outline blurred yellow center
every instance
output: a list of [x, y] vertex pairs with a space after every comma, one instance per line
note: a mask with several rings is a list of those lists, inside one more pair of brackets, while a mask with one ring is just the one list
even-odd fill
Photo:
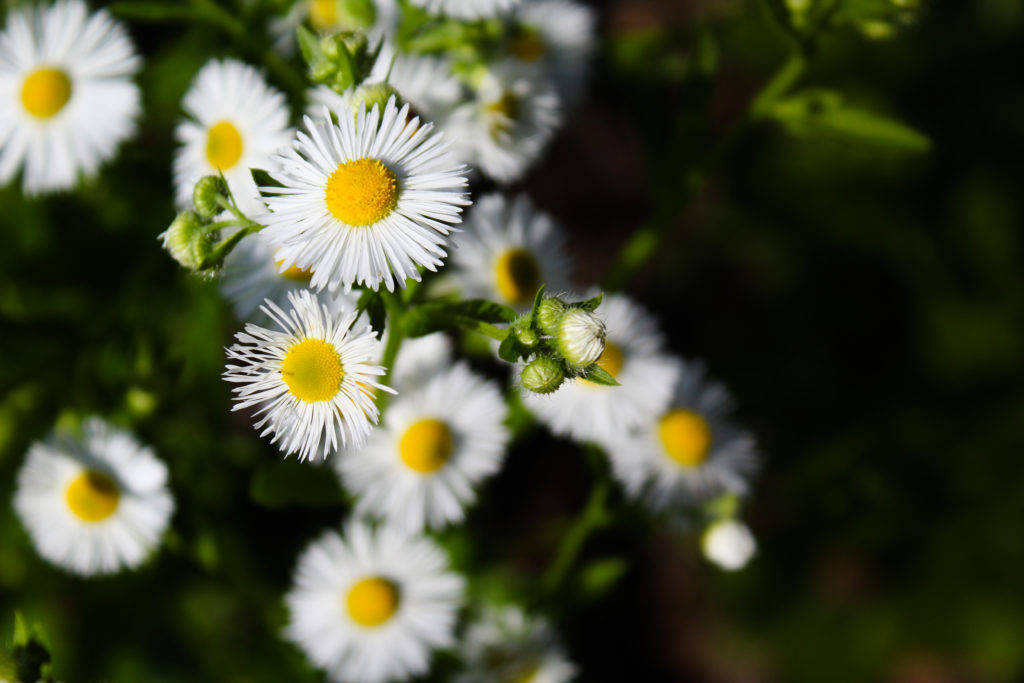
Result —
[[670, 457], [681, 465], [688, 467], [696, 467], [706, 459], [711, 442], [711, 432], [705, 419], [696, 413], [682, 409], [675, 409], [668, 412], [659, 422], [659, 433], [663, 446]]
[[450, 457], [454, 449], [454, 441], [452, 432], [444, 422], [431, 418], [417, 421], [406, 430], [399, 443], [399, 453], [402, 460], [410, 469], [425, 474], [433, 473], [442, 467]]
[[313, 274], [311, 270], [299, 268], [297, 265], [293, 265], [282, 272], [280, 269], [283, 264], [283, 259], [276, 262], [277, 269], [282, 277], [294, 281], [301, 283], [308, 284], [311, 280]]
[[491, 113], [495, 115], [495, 120], [491, 122], [490, 132], [491, 136], [495, 138], [510, 131], [520, 112], [520, 99], [513, 93], [507, 91], [497, 100], [487, 105], [487, 110]]
[[307, 339], [293, 345], [287, 352], [283, 360], [281, 370], [282, 377], [292, 394], [297, 398], [306, 402], [315, 402], [328, 400], [334, 397], [338, 392], [344, 373], [340, 357], [334, 346], [322, 340], [314, 339]]
[[500, 255], [495, 264], [496, 285], [499, 292], [508, 302], [518, 305], [527, 303], [531, 301], [539, 286], [541, 277], [539, 264], [533, 254], [523, 248], [513, 248], [506, 251]]
[[116, 483], [110, 476], [100, 472], [87, 470], [74, 479], [67, 488], [65, 493], [68, 506], [74, 515], [83, 521], [90, 522], [99, 522], [114, 514], [118, 506], [120, 494]]
[[212, 166], [220, 170], [227, 170], [234, 166], [242, 156], [243, 146], [242, 136], [234, 125], [227, 121], [221, 121], [209, 128], [207, 138], [206, 151], [207, 159]]
[[53, 68], [41, 68], [32, 72], [25, 80], [22, 87], [21, 96], [23, 106], [29, 114], [38, 118], [49, 118], [55, 115], [66, 105], [71, 95], [71, 80], [64, 71]]
[[332, 28], [337, 24], [337, 7], [336, 0], [310, 0], [309, 5], [309, 14], [310, 20], [314, 27], [321, 30]]
[[545, 51], [545, 46], [539, 35], [535, 32], [531, 31], [525, 31], [514, 37], [510, 43], [510, 51], [517, 58], [521, 60], [530, 62], [535, 61], [541, 57]]
[[328, 209], [341, 222], [354, 226], [365, 226], [375, 223], [390, 214], [397, 204], [398, 196], [397, 178], [394, 172], [378, 160], [365, 157], [340, 164], [327, 180], [325, 197]]
[[394, 583], [381, 577], [371, 577], [360, 580], [350, 590], [346, 598], [346, 605], [349, 615], [354, 621], [363, 626], [377, 626], [389, 620], [397, 611], [399, 600], [398, 590]]

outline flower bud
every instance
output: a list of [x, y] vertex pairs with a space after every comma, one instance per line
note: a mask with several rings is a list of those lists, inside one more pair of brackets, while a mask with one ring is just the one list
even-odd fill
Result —
[[196, 270], [211, 252], [213, 243], [212, 238], [206, 230], [206, 224], [195, 211], [185, 211], [178, 214], [168, 229], [160, 235], [163, 246], [180, 265], [191, 270]]
[[729, 518], [713, 522], [705, 531], [702, 540], [702, 549], [706, 558], [723, 569], [730, 571], [739, 570], [746, 565], [756, 552], [756, 542], [748, 527], [742, 523]]
[[513, 325], [512, 331], [517, 341], [525, 348], [531, 349], [537, 345], [539, 341], [537, 333], [528, 325]]
[[544, 298], [539, 305], [535, 316], [538, 327], [546, 334], [552, 336], [557, 336], [558, 325], [562, 316], [566, 309], [565, 303], [560, 299], [552, 297], [553, 298]]
[[565, 376], [560, 363], [552, 358], [543, 356], [536, 358], [524, 367], [521, 373], [522, 386], [532, 392], [540, 394], [548, 394], [559, 388], [565, 378]]
[[193, 194], [193, 204], [200, 217], [211, 220], [223, 210], [221, 205], [218, 201], [218, 197], [228, 198], [228, 193], [226, 184], [220, 176], [208, 175], [203, 177], [195, 184]]
[[368, 114], [376, 105], [382, 113], [388, 101], [393, 96], [396, 100], [396, 107], [401, 107], [404, 103], [396, 90], [387, 83], [373, 83], [360, 85], [355, 91], [352, 97], [351, 102], [353, 113], [357, 113], [363, 103]]
[[556, 346], [569, 366], [575, 368], [583, 368], [596, 362], [604, 351], [606, 335], [606, 329], [603, 321], [592, 312], [581, 308], [570, 308], [562, 316], [557, 327]]

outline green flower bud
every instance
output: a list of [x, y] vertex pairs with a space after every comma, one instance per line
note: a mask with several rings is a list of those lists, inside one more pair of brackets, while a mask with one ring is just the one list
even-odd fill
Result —
[[206, 219], [212, 219], [222, 211], [222, 207], [218, 202], [218, 197], [228, 198], [228, 191], [225, 181], [220, 176], [208, 175], [203, 177], [195, 184], [193, 194], [193, 204], [199, 216]]
[[535, 331], [528, 325], [513, 325], [512, 329], [516, 339], [520, 344], [530, 350], [539, 343], [539, 337]]
[[556, 346], [570, 368], [579, 369], [594, 363], [600, 358], [605, 346], [606, 330], [603, 321], [592, 312], [581, 308], [570, 308], [562, 315], [557, 327]]
[[403, 103], [401, 97], [398, 93], [391, 85], [384, 83], [363, 84], [356, 89], [351, 101], [353, 113], [357, 113], [361, 105], [365, 104], [366, 111], [370, 112], [374, 106], [378, 107], [379, 111], [383, 111], [389, 99], [393, 96], [396, 98], [396, 106], [401, 107]]
[[539, 305], [536, 313], [535, 320], [538, 327], [547, 335], [554, 336], [558, 335], [558, 325], [566, 309], [566, 305], [562, 300], [553, 297], [543, 299]]
[[535, 359], [525, 366], [521, 373], [521, 380], [523, 387], [532, 392], [540, 394], [548, 394], [559, 388], [566, 377], [559, 362], [549, 357], [542, 356]]
[[206, 229], [206, 224], [195, 211], [185, 211], [178, 214], [168, 229], [160, 235], [163, 246], [180, 265], [191, 270], [197, 270], [203, 261], [212, 251], [213, 241]]

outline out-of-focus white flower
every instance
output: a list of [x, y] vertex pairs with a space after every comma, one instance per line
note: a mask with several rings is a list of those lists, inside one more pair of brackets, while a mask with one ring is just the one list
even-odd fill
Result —
[[724, 519], [711, 524], [706, 530], [702, 538], [702, 550], [707, 559], [722, 568], [729, 571], [734, 571], [744, 568], [756, 552], [756, 542], [748, 527], [744, 523], [729, 519]]

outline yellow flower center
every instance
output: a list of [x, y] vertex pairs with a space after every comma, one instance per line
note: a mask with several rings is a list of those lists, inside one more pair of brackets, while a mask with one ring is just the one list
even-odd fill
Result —
[[379, 160], [364, 157], [340, 164], [328, 179], [325, 191], [325, 197], [328, 209], [339, 221], [352, 226], [364, 226], [373, 224], [390, 214], [397, 204], [398, 194], [397, 175]]
[[670, 411], [659, 421], [659, 433], [663, 446], [670, 457], [679, 464], [686, 467], [697, 467], [706, 459], [711, 443], [712, 435], [706, 420], [694, 412], [683, 409], [675, 409]]
[[337, 4], [336, 0], [310, 0], [309, 5], [309, 15], [312, 25], [319, 30], [325, 30], [334, 27], [337, 23], [338, 19], [337, 14]]
[[277, 269], [282, 277], [300, 283], [308, 284], [311, 280], [313, 273], [310, 269], [300, 269], [297, 265], [293, 265], [283, 271], [279, 271], [284, 261], [280, 260], [276, 262]]
[[[621, 347], [610, 340], [606, 340], [603, 352], [596, 362], [596, 364], [610, 374], [613, 378], [617, 378], [618, 373], [620, 372], [624, 362], [624, 356]], [[595, 386], [605, 386], [600, 385], [584, 380], [588, 385]]]
[[545, 46], [540, 36], [536, 31], [530, 30], [524, 30], [510, 40], [509, 49], [513, 56], [523, 61], [532, 62], [540, 58], [545, 52]]
[[499, 292], [504, 299], [514, 305], [528, 304], [534, 296], [540, 284], [541, 277], [540, 268], [536, 258], [528, 250], [521, 248], [514, 248], [505, 251], [500, 255], [495, 264], [496, 285]]
[[329, 400], [336, 395], [340, 387], [344, 374], [340, 356], [334, 346], [325, 341], [317, 339], [307, 339], [293, 345], [287, 352], [281, 366], [281, 374], [291, 393], [297, 398], [306, 402], [315, 402]]
[[399, 453], [402, 460], [410, 469], [423, 474], [433, 473], [439, 469], [448, 461], [454, 449], [454, 439], [450, 428], [440, 420], [430, 418], [417, 421], [406, 430], [399, 443]]
[[377, 626], [389, 620], [396, 613], [399, 603], [399, 595], [397, 586], [392, 582], [384, 578], [378, 577], [371, 577], [360, 580], [349, 591], [346, 598], [346, 608], [351, 618], [357, 623], [363, 626]]
[[222, 171], [230, 169], [238, 162], [242, 155], [243, 147], [242, 137], [237, 128], [231, 123], [227, 121], [221, 121], [209, 128], [207, 138], [206, 151], [207, 159], [212, 166]]
[[67, 103], [71, 96], [71, 80], [65, 72], [59, 69], [46, 67], [35, 70], [26, 78], [23, 84], [21, 94], [22, 103], [26, 111], [33, 116], [42, 119], [49, 118], [57, 114]]
[[487, 105], [487, 111], [495, 115], [490, 128], [491, 138], [496, 138], [503, 134], [509, 133], [520, 113], [520, 100], [514, 93], [506, 91], [499, 99]]
[[108, 475], [98, 471], [88, 470], [82, 473], [69, 484], [65, 493], [67, 503], [72, 513], [81, 520], [87, 522], [99, 522], [114, 514], [118, 506], [120, 494], [116, 482]]

